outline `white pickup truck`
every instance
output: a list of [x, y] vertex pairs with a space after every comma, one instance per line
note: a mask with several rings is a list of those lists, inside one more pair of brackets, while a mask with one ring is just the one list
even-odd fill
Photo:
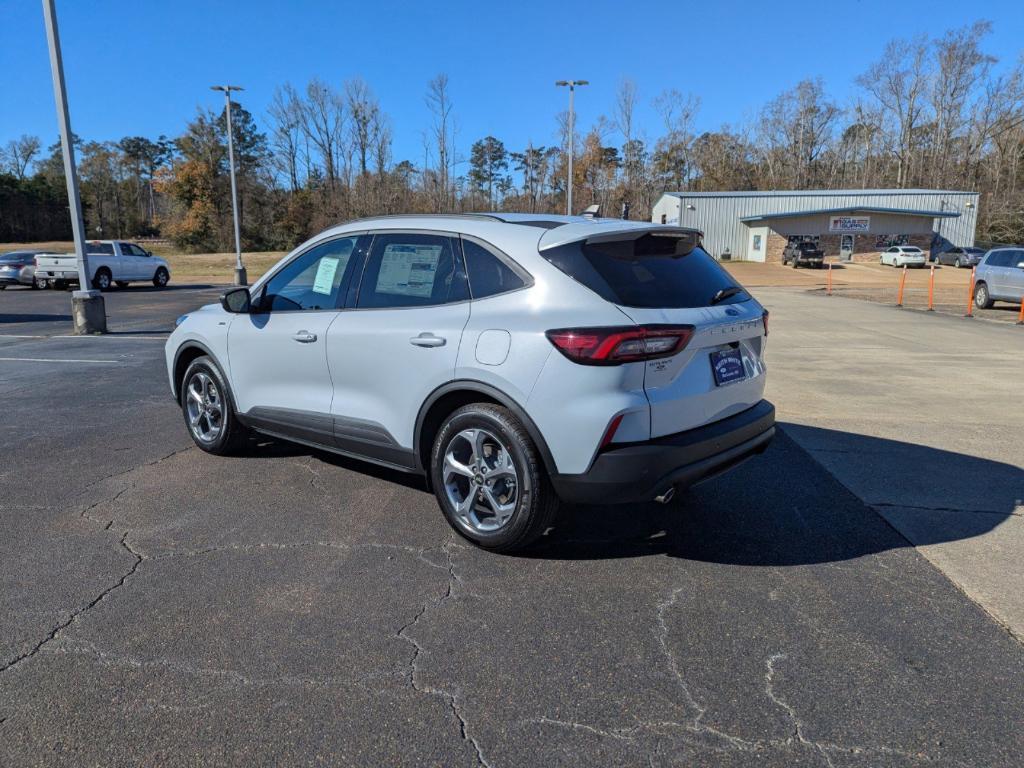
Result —
[[[114, 285], [125, 288], [130, 282], [147, 281], [159, 288], [165, 287], [171, 278], [167, 261], [133, 243], [113, 240], [87, 241], [86, 248], [91, 286], [104, 292]], [[75, 254], [40, 254], [35, 257], [36, 266], [35, 275], [36, 284], [41, 288], [56, 287], [79, 281], [77, 258]]]

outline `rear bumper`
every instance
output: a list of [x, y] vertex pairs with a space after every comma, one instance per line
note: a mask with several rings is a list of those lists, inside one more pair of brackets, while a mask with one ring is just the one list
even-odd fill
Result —
[[736, 415], [702, 427], [640, 443], [633, 443], [599, 453], [588, 472], [573, 475], [559, 474], [551, 477], [555, 491], [564, 502], [583, 504], [611, 504], [650, 501], [673, 486], [688, 487], [722, 473], [764, 450], [775, 433], [775, 408], [769, 401], [763, 400], [756, 405]]

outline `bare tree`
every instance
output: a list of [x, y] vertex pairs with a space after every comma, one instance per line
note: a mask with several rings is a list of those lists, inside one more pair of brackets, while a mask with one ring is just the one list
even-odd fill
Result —
[[272, 102], [268, 112], [272, 123], [271, 144], [273, 163], [276, 170], [287, 178], [289, 189], [293, 192], [299, 189], [299, 159], [302, 146], [303, 132], [303, 108], [301, 97], [291, 84], [287, 83], [275, 90]]
[[910, 183], [914, 170], [913, 164], [928, 94], [929, 83], [931, 75], [928, 56], [929, 46], [927, 39], [922, 36], [911, 40], [894, 40], [888, 44], [882, 58], [857, 79], [857, 83], [871, 94], [885, 110], [885, 123], [894, 125], [895, 132], [892, 150], [898, 162], [896, 178], [896, 186], [903, 189]]
[[344, 101], [337, 92], [319, 79], [315, 78], [308, 83], [301, 112], [303, 132], [318, 150], [328, 186], [332, 191], [336, 188], [343, 149], [343, 139], [345, 124]]
[[5, 147], [0, 149], [0, 170], [6, 170], [20, 180], [24, 180], [27, 176], [29, 167], [41, 149], [41, 143], [38, 137], [26, 135], [22, 135], [17, 139], [10, 140]]
[[432, 135], [437, 154], [438, 168], [438, 184], [436, 210], [441, 211], [449, 210], [450, 204], [450, 175], [453, 162], [454, 128], [452, 113], [453, 106], [450, 98], [447, 74], [441, 73], [428, 82], [426, 102], [433, 116]]
[[378, 136], [381, 130], [381, 117], [379, 104], [366, 83], [362, 78], [355, 78], [345, 82], [345, 92], [350, 122], [351, 145], [358, 158], [360, 177], [368, 174], [368, 161], [378, 140]]

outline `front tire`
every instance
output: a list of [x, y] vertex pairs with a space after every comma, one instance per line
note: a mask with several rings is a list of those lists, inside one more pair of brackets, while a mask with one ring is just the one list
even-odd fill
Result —
[[975, 293], [974, 297], [976, 307], [983, 309], [988, 309], [992, 307], [993, 301], [985, 283], [978, 283], [975, 288]]
[[169, 281], [169, 272], [163, 267], [161, 267], [156, 270], [152, 281], [154, 286], [158, 288], [166, 287]]
[[476, 403], [459, 408], [447, 418], [436, 436], [431, 454], [430, 473], [434, 491], [442, 511], [451, 526], [462, 536], [482, 548], [498, 552], [508, 552], [524, 548], [541, 536], [551, 524], [559, 504], [535, 445], [522, 423], [507, 408], [487, 403]]
[[238, 420], [235, 414], [233, 398], [228, 385], [216, 363], [209, 356], [200, 356], [189, 365], [182, 379], [180, 390], [180, 402], [186, 426], [193, 440], [199, 448], [206, 452], [217, 455], [230, 455], [240, 451], [249, 433]]

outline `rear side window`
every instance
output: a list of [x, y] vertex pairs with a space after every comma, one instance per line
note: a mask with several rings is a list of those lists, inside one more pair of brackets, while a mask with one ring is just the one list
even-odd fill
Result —
[[990, 254], [986, 260], [986, 266], [995, 267], [1002, 267], [1009, 266], [1011, 261], [1011, 251], [998, 251]]
[[641, 308], [690, 308], [746, 301], [751, 297], [717, 262], [700, 247], [690, 249], [693, 241], [683, 237], [648, 234], [634, 240], [621, 240], [589, 244], [578, 242], [540, 251], [542, 255], [555, 266], [605, 299], [619, 305]]
[[87, 243], [86, 248], [86, 253], [89, 255], [107, 255], [114, 256], [113, 243]]
[[393, 308], [437, 305], [467, 300], [469, 295], [466, 273], [457, 240], [447, 235], [404, 233], [385, 233], [374, 237], [360, 286], [357, 304], [357, 308]]
[[487, 248], [471, 240], [462, 239], [463, 246], [472, 297], [478, 299], [518, 289], [525, 286], [525, 280]]

